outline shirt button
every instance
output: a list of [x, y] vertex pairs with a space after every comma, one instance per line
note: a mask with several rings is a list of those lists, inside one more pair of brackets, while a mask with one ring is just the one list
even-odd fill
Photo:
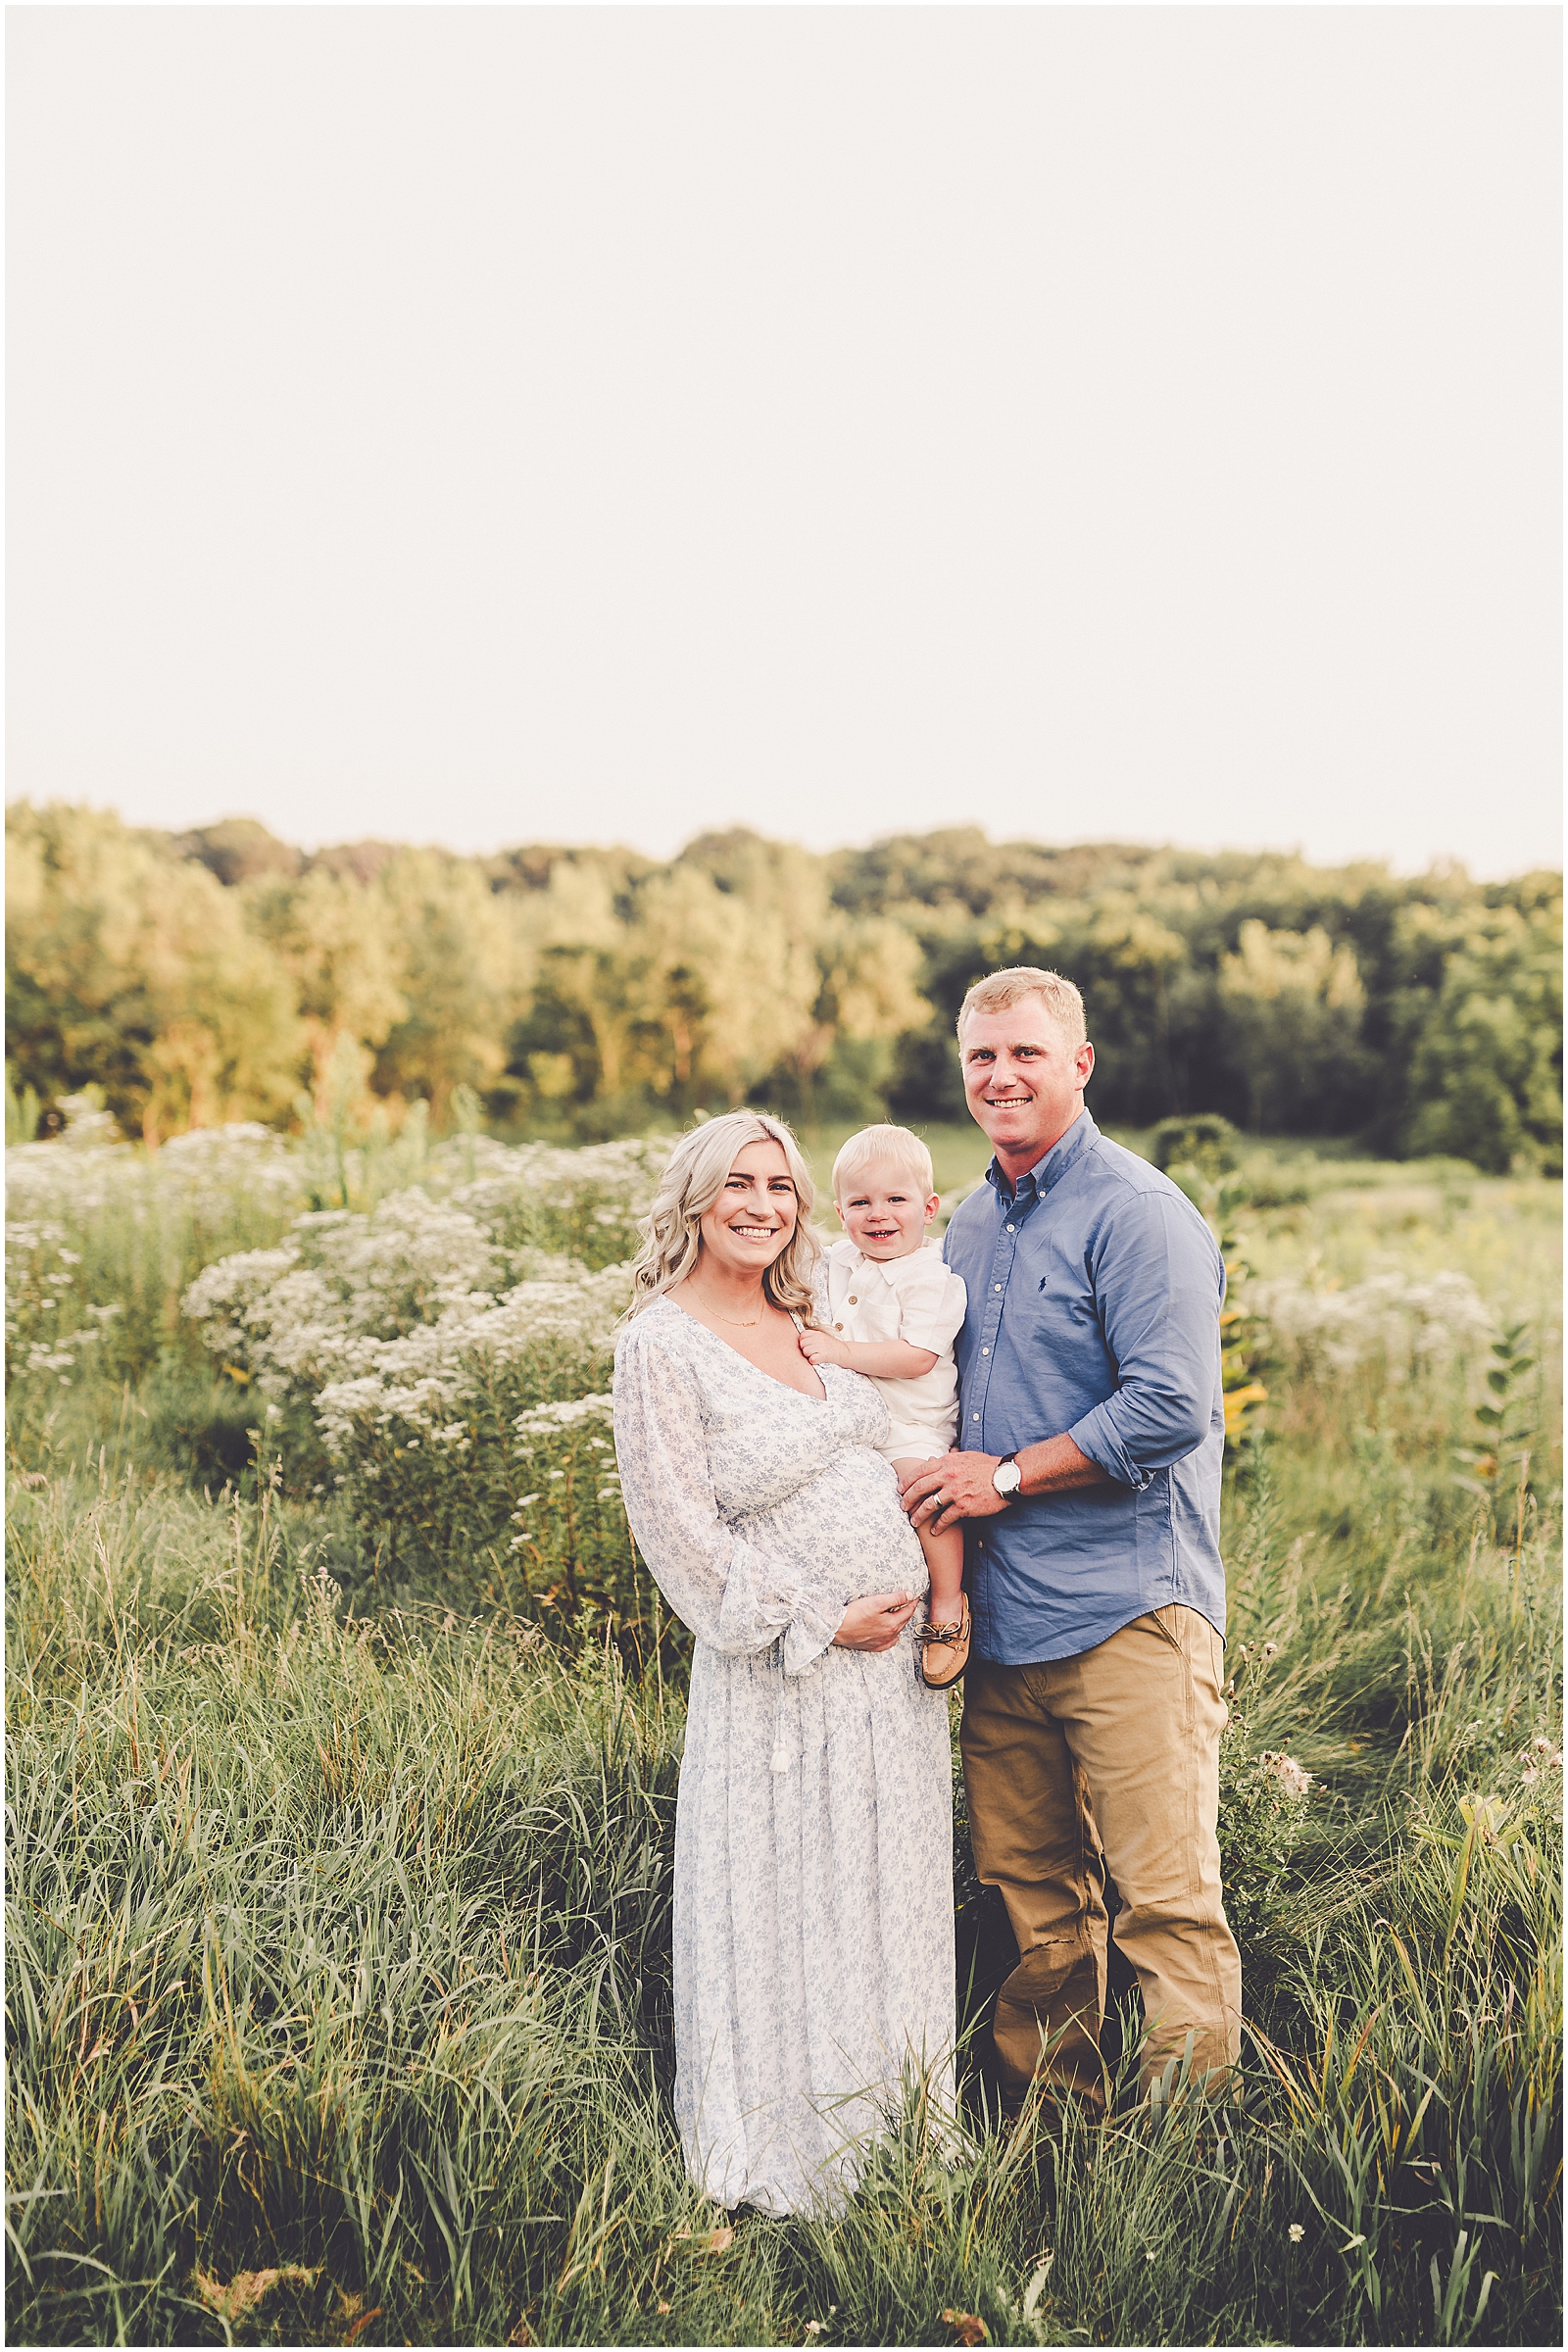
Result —
[[842, 1332], [843, 1326], [842, 1322], [836, 1322], [834, 1326], [835, 1331]]
[[847, 1303], [852, 1306], [858, 1303], [858, 1298], [856, 1295], [850, 1295]]
[[1005, 1228], [1005, 1231], [1011, 1235], [1016, 1229], [1012, 1224], [1008, 1224]]
[[998, 1292], [1002, 1292], [1003, 1285], [999, 1282], [994, 1285], [994, 1290]]
[[977, 1422], [980, 1420], [980, 1416], [979, 1412], [974, 1412], [971, 1419]]
[[983, 1347], [982, 1351], [982, 1355], [989, 1355], [990, 1350], [988, 1347]]

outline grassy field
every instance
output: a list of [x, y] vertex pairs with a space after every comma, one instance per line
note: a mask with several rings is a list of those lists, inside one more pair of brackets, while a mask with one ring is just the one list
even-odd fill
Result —
[[[937, 2114], [916, 2082], [849, 2210], [788, 2225], [706, 2208], [683, 2180], [669, 2108], [669, 1855], [682, 1717], [682, 1652], [628, 1549], [596, 1394], [645, 1167], [632, 1149], [517, 1157], [470, 1137], [392, 1162], [323, 1159], [254, 1137], [143, 1158], [91, 1134], [12, 1156], [8, 1736], [8, 2334], [26, 2342], [792, 2343], [1431, 2343], [1560, 2341], [1559, 1187], [1266, 1152], [1213, 1207], [1235, 1267], [1237, 1377], [1269, 1393], [1243, 1411], [1225, 1490], [1236, 1709], [1225, 1746], [1223, 1839], [1251, 2019], [1239, 2107], [1139, 2109], [1128, 2094], [1134, 2011], [1111, 2124], [1043, 2109], [1007, 2125], [988, 2105], [984, 2004], [1009, 1958], [1004, 1922], [970, 1869], [960, 1804], [954, 1827], [967, 2080], [959, 2116]], [[943, 1190], [974, 1180], [985, 1154], [960, 1134], [936, 1139]]]

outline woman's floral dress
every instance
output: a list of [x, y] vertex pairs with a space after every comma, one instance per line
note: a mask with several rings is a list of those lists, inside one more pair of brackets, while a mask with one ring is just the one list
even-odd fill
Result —
[[820, 1366], [826, 1400], [797, 1393], [760, 1370], [673, 1302], [662, 1298], [626, 1327], [615, 1349], [614, 1432], [626, 1506], [639, 1546], [669, 1605], [697, 1637], [677, 1812], [674, 1905], [676, 2108], [690, 2175], [718, 2203], [788, 2215], [853, 2186], [863, 2145], [893, 2108], [910, 2064], [950, 2095], [955, 2000], [950, 1748], [946, 1698], [920, 1684], [911, 1635], [878, 1655], [830, 1646], [848, 1600], [872, 1592], [927, 1589], [923, 1553], [899, 1504], [896, 1475], [873, 1449], [888, 1425], [880, 1393], [858, 1373]]

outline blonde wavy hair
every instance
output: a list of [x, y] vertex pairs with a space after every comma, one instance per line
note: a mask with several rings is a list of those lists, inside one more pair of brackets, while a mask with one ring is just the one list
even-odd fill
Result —
[[743, 1110], [727, 1113], [692, 1128], [677, 1141], [663, 1171], [650, 1213], [642, 1226], [644, 1240], [632, 1266], [632, 1297], [626, 1317], [634, 1316], [687, 1277], [697, 1267], [702, 1251], [701, 1219], [719, 1198], [738, 1154], [751, 1144], [769, 1141], [781, 1146], [797, 1198], [797, 1222], [787, 1246], [763, 1274], [764, 1295], [773, 1304], [810, 1324], [816, 1308], [811, 1279], [821, 1253], [821, 1243], [808, 1222], [814, 1200], [814, 1186], [790, 1127], [770, 1114]]

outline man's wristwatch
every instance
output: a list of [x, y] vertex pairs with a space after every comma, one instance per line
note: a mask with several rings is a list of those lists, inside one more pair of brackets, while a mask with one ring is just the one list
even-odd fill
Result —
[[1023, 1481], [1023, 1475], [1017, 1464], [1015, 1453], [1009, 1453], [1000, 1460], [992, 1476], [993, 1487], [1004, 1503], [1010, 1503], [1020, 1492]]

